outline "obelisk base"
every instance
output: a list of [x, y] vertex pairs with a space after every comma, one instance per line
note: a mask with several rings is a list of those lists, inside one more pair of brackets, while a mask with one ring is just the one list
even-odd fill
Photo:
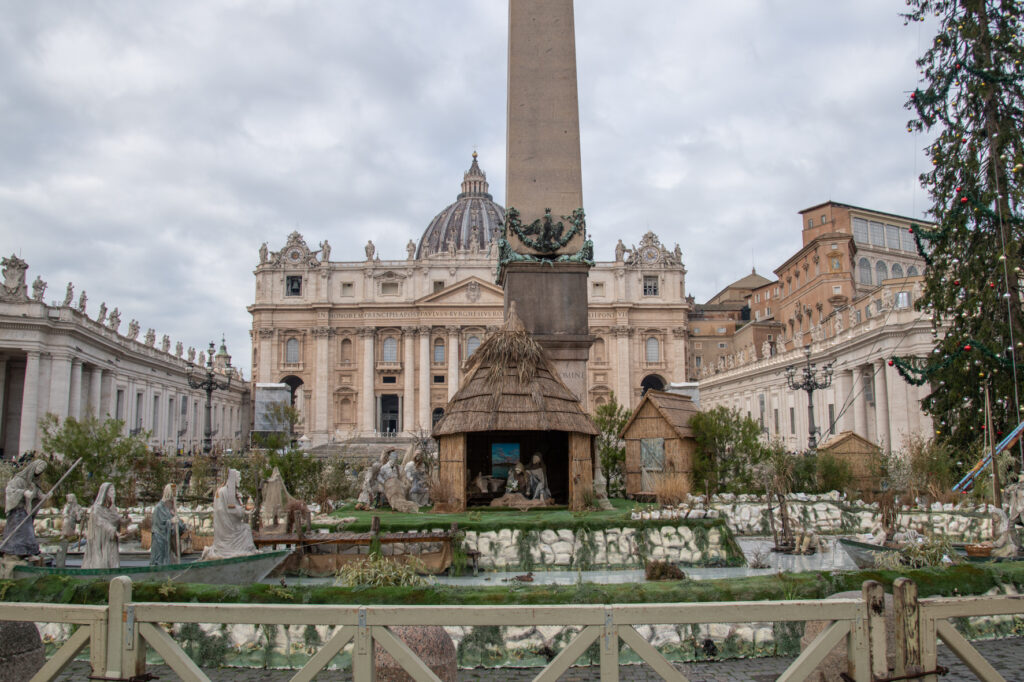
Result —
[[589, 333], [587, 291], [588, 265], [575, 263], [559, 263], [516, 262], [506, 264], [502, 270], [505, 293], [506, 315], [510, 302], [516, 301], [517, 312], [525, 327], [545, 350], [562, 380], [583, 405], [587, 405], [587, 362], [593, 338]]

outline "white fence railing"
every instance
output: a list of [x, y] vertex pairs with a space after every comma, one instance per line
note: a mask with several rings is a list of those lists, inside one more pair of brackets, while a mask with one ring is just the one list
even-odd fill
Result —
[[[68, 623], [80, 626], [32, 680], [52, 680], [88, 645], [92, 675], [104, 679], [128, 679], [146, 673], [146, 647], [152, 648], [180, 678], [189, 682], [209, 679], [165, 629], [163, 623], [198, 623], [336, 626], [334, 634], [292, 679], [296, 681], [312, 680], [352, 641], [352, 673], [356, 682], [374, 680], [373, 645], [383, 648], [418, 682], [434, 681], [439, 679], [413, 651], [390, 631], [389, 626], [489, 626], [542, 625], [582, 626], [581, 630], [534, 678], [535, 682], [555, 681], [595, 642], [599, 644], [601, 682], [618, 681], [620, 640], [666, 680], [684, 682], [688, 679], [634, 628], [642, 625], [825, 620], [832, 621], [777, 679], [787, 681], [804, 680], [836, 646], [846, 642], [849, 679], [860, 681], [887, 679], [884, 596], [880, 583], [865, 582], [859, 599], [654, 604], [507, 606], [365, 606], [171, 603], [133, 602], [131, 580], [124, 576], [111, 581], [107, 606], [75, 606], [29, 603], [0, 603], [0, 620]], [[1024, 598], [996, 597], [921, 600], [918, 604], [914, 583], [902, 579], [896, 583], [897, 675], [934, 672], [936, 634], [984, 680], [1003, 679], [946, 620], [952, 617], [1024, 613]]]

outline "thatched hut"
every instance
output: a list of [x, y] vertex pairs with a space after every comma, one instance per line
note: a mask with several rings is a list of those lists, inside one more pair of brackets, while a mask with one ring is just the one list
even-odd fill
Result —
[[505, 478], [509, 467], [520, 461], [529, 466], [534, 454], [540, 453], [546, 468], [548, 484], [555, 503], [566, 504], [573, 510], [583, 509], [593, 493], [593, 438], [599, 431], [572, 393], [561, 380], [540, 346], [523, 327], [513, 304], [505, 325], [482, 343], [470, 359], [461, 388], [451, 399], [432, 433], [440, 443], [439, 473], [441, 488], [448, 497], [446, 506], [455, 511], [463, 511], [467, 504], [467, 484], [478, 476]]
[[626, 490], [628, 496], [641, 496], [655, 494], [655, 488], [666, 475], [685, 475], [692, 484], [694, 454], [696, 450], [696, 442], [690, 425], [690, 418], [699, 411], [691, 398], [685, 395], [670, 393], [649, 389], [619, 434], [626, 444], [625, 462]]

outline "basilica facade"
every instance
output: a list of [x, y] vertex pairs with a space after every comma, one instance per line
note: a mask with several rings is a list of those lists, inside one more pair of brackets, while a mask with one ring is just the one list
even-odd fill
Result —
[[[418, 243], [409, 241], [401, 258], [370, 242], [365, 245], [365, 260], [342, 262], [331, 260], [329, 238], [311, 246], [301, 234], [293, 232], [276, 251], [260, 246], [252, 306], [253, 383], [287, 384], [301, 419], [298, 429], [314, 447], [359, 438], [382, 438], [428, 432], [459, 387], [465, 363], [483, 340], [503, 322], [504, 291], [495, 284], [498, 264], [497, 243], [504, 221], [504, 208], [494, 201], [475, 153], [456, 199], [429, 223]], [[612, 262], [597, 262], [590, 271], [588, 286], [589, 327], [592, 338], [582, 403], [589, 412], [615, 395], [618, 402], [634, 407], [646, 387], [663, 388], [687, 380], [687, 318], [693, 302], [686, 295], [681, 249], [668, 249], [650, 231], [628, 248], [620, 239]]]

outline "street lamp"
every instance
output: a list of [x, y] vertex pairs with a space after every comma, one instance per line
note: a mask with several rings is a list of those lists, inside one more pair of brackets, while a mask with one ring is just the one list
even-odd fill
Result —
[[213, 362], [215, 349], [214, 341], [211, 341], [204, 371], [197, 376], [194, 374], [195, 366], [190, 364], [187, 371], [187, 378], [190, 388], [203, 390], [206, 394], [205, 411], [205, 420], [203, 450], [204, 454], [209, 455], [212, 449], [211, 399], [214, 390], [226, 390], [230, 387], [232, 371], [231, 373], [230, 360], [225, 371], [226, 381], [218, 381]]
[[814, 421], [813, 400], [813, 391], [827, 388], [831, 385], [833, 370], [833, 361], [823, 367], [821, 376], [817, 370], [815, 364], [811, 362], [811, 346], [805, 346], [806, 364], [803, 368], [799, 379], [797, 375], [798, 368], [796, 364], [787, 367], [786, 372], [787, 383], [790, 389], [807, 391], [808, 398], [808, 408], [809, 430], [808, 449], [813, 452], [816, 448], [816, 429]]

